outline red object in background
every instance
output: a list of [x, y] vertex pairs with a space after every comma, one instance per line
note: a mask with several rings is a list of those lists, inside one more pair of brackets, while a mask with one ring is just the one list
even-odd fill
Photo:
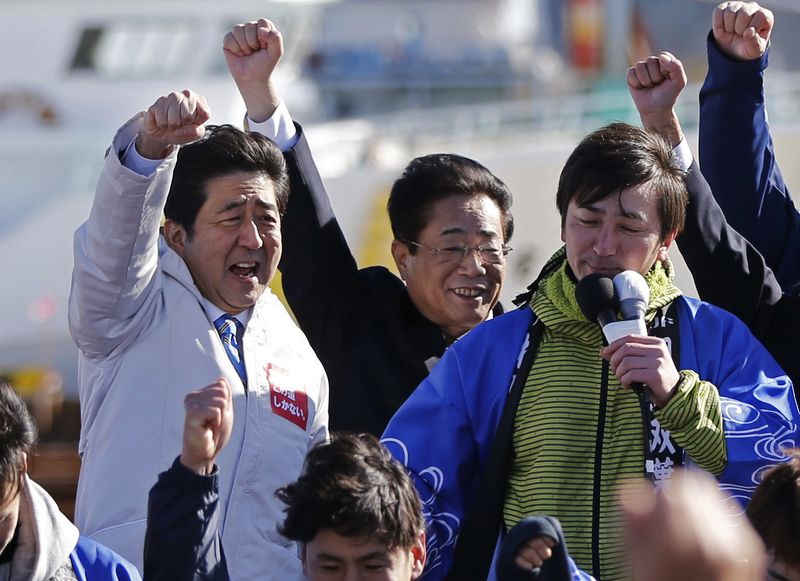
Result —
[[567, 29], [566, 33], [569, 53], [571, 63], [578, 71], [587, 72], [595, 72], [600, 70], [602, 63], [603, 33], [603, 0], [568, 0], [566, 6], [567, 14], [566, 20]]

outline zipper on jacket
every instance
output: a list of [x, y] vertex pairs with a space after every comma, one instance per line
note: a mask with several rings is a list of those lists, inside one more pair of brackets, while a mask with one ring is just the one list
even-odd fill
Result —
[[608, 394], [608, 386], [609, 364], [605, 358], [602, 363], [600, 402], [598, 413], [598, 419], [595, 452], [592, 510], [592, 574], [595, 579], [601, 579], [600, 572], [600, 543], [599, 539], [600, 521], [600, 503], [602, 460], [602, 454]]

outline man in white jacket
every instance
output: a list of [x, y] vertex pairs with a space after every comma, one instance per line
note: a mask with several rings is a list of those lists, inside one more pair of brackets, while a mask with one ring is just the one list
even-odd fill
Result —
[[[281, 256], [281, 216], [289, 191], [283, 155], [268, 139], [226, 126], [203, 129], [210, 115], [205, 99], [189, 91], [165, 95], [119, 130], [106, 157], [90, 217], [76, 232], [74, 246], [75, 261], [69, 311], [71, 332], [80, 350], [81, 441], [82, 464], [75, 519], [84, 533], [119, 552], [141, 569], [147, 494], [160, 472], [169, 467], [181, 442], [184, 396], [198, 386], [224, 378], [230, 384], [237, 421], [228, 446], [218, 460], [221, 470], [220, 493], [223, 503], [222, 540], [228, 554], [231, 579], [254, 579], [271, 570], [272, 579], [302, 578], [296, 546], [276, 532], [282, 513], [273, 491], [299, 476], [307, 449], [327, 436], [327, 379], [315, 355], [276, 297], [267, 289]], [[162, 210], [166, 219], [160, 233]]]

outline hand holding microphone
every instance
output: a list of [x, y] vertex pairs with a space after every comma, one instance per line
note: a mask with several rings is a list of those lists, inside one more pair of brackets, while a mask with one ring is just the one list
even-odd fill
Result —
[[[598, 321], [609, 344], [600, 353], [609, 362], [611, 370], [618, 378], [623, 386], [647, 393], [642, 387], [647, 386], [657, 407], [664, 407], [680, 378], [664, 339], [648, 336], [644, 318], [649, 298], [649, 290], [642, 276], [634, 271], [626, 271], [617, 275], [613, 281], [608, 277], [599, 274], [587, 275], [576, 286], [576, 297], [581, 310], [588, 319]], [[616, 314], [619, 307], [625, 320], [618, 321]]]

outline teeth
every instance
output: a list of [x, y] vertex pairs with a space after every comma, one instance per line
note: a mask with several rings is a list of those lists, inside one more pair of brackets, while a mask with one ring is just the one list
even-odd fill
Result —
[[247, 262], [249, 263], [239, 262], [241, 263], [236, 263], [234, 266], [241, 268], [255, 268], [256, 264], [255, 262]]
[[455, 288], [457, 289], [452, 289], [454, 293], [460, 296], [469, 297], [475, 297], [479, 296], [483, 294], [483, 290], [481, 289]]

